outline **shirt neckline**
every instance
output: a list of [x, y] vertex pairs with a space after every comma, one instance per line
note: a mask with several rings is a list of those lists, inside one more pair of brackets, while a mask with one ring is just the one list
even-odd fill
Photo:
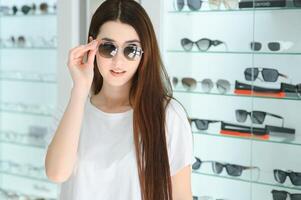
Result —
[[133, 112], [133, 108], [130, 109], [126, 111], [122, 112], [112, 113], [106, 112], [100, 109], [94, 105], [92, 104], [91, 100], [91, 96], [89, 96], [87, 102], [88, 100], [88, 104], [94, 112], [96, 112], [106, 116], [110, 116], [112, 117], [117, 116], [115, 117], [120, 116], [126, 116], [132, 113]]

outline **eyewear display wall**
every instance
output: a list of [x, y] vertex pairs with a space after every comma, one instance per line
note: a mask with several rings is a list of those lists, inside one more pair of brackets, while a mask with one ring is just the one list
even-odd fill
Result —
[[182, 103], [186, 110], [191, 123], [193, 138], [195, 162], [192, 167], [192, 186], [194, 199], [270, 200], [300, 199], [301, 188], [299, 183], [301, 168], [301, 159], [295, 159], [301, 155], [301, 123], [299, 115], [301, 108], [300, 86], [301, 80], [301, 37], [301, 21], [296, 19], [301, 18], [301, 11], [297, 1], [286, 2], [266, 1], [262, 3], [255, 2], [256, 9], [251, 6], [253, 2], [248, 0], [236, 1], [229, 0], [221, 1], [170, 0], [162, 3], [164, 13], [162, 18], [163, 36], [162, 42], [163, 52], [163, 60], [169, 74], [174, 96]]
[[[54, 110], [57, 98], [57, 71], [58, 37], [57, 27], [59, 27], [57, 19], [57, 4], [56, 0], [0, 0], [0, 200], [22, 199], [31, 200], [46, 199], [53, 200], [58, 199], [58, 185], [53, 183], [48, 180], [45, 174], [44, 163], [44, 155], [46, 147], [46, 139], [50, 133], [50, 127], [52, 123]], [[64, 35], [59, 35], [62, 40]]]

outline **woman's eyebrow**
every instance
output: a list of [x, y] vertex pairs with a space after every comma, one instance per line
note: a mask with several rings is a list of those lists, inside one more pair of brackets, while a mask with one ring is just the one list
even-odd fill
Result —
[[[132, 40], [131, 40], [124, 42], [127, 43], [134, 43], [132, 42], [140, 43], [140, 41], [136, 39]], [[112, 42], [116, 42], [114, 40], [110, 38], [105, 37], [103, 38], [102, 39], [102, 40], [111, 41]]]

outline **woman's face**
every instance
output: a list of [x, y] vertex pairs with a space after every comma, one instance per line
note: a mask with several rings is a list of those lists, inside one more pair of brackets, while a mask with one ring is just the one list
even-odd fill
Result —
[[133, 76], [137, 70], [142, 56], [138, 56], [135, 60], [128, 60], [124, 54], [123, 48], [130, 46], [131, 47], [136, 46], [141, 47], [140, 40], [137, 33], [133, 27], [127, 24], [122, 23], [118, 21], [110, 21], [105, 23], [101, 26], [99, 34], [97, 37], [101, 44], [105, 44], [110, 46], [113, 45], [117, 47], [117, 53], [112, 58], [108, 58], [100, 54], [100, 52], [97, 52], [96, 57], [98, 68], [103, 78], [104, 84], [107, 84], [111, 86], [122, 86], [126, 84], [130, 84]]

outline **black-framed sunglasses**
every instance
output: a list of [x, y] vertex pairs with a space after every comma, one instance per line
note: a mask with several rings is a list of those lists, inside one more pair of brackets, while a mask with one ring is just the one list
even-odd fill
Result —
[[184, 50], [186, 51], [190, 51], [195, 43], [196, 45], [200, 51], [207, 51], [212, 46], [217, 46], [221, 44], [226, 44], [222, 41], [218, 40], [213, 40], [206, 38], [199, 39], [198, 41], [193, 41], [187, 38], [183, 38], [182, 40], [181, 38], [181, 44]]
[[[197, 83], [201, 83], [201, 87], [203, 91], [207, 93], [211, 91], [212, 90], [214, 86], [214, 82], [210, 79], [205, 79], [201, 81], [198, 81], [193, 78], [187, 77], [185, 77], [181, 79], [181, 82], [183, 86], [186, 90], [192, 90], [196, 88], [197, 84]], [[224, 79], [220, 79], [215, 83], [219, 93], [224, 94], [231, 90], [230, 89], [231, 85], [230, 82]], [[173, 86], [176, 87], [179, 81], [177, 77], [173, 77], [172, 80]]]
[[[110, 42], [104, 42], [99, 45], [98, 50], [99, 54], [103, 57], [108, 58], [112, 58], [117, 55], [119, 49], [122, 49], [122, 48], [117, 47], [114, 43]], [[134, 44], [129, 44], [123, 48], [123, 55], [129, 60], [132, 61], [140, 59], [142, 56], [143, 52], [142, 48]]]
[[197, 129], [200, 130], [207, 130], [209, 126], [210, 123], [216, 123], [221, 121], [215, 120], [209, 120], [201, 119], [191, 118], [189, 119], [191, 126], [193, 122], [194, 123], [195, 123]]
[[260, 71], [262, 75], [264, 81], [269, 82], [275, 82], [277, 81], [279, 76], [281, 77], [288, 78], [288, 76], [278, 72], [278, 70], [270, 68], [246, 68], [244, 72], [245, 78], [246, 80], [251, 81], [255, 81], [258, 77]]
[[286, 171], [285, 171], [278, 169], [274, 169], [274, 177], [277, 182], [282, 184], [283, 183], [285, 182], [287, 175], [290, 179], [292, 184], [297, 186], [301, 186], [301, 172], [295, 172], [290, 170]]
[[247, 118], [248, 114], [250, 117], [252, 122], [256, 124], [263, 124], [264, 121], [266, 116], [271, 116], [277, 118], [282, 119], [282, 125], [284, 124], [283, 120], [285, 120], [281, 116], [266, 112], [262, 111], [253, 111], [249, 112], [245, 110], [239, 109], [238, 109], [235, 111], [236, 119], [238, 122], [245, 122]]
[[211, 163], [212, 165], [212, 169], [215, 174], [221, 174], [223, 170], [223, 168], [225, 168], [228, 175], [233, 176], [241, 176], [242, 172], [245, 170], [256, 169], [260, 169], [257, 167], [252, 167], [239, 165], [227, 163], [223, 163], [215, 161], [203, 161], [197, 157], [195, 157], [196, 161], [194, 163], [193, 162], [192, 169], [197, 170], [200, 168], [203, 163]]
[[289, 197], [289, 200], [301, 200], [301, 193], [290, 193], [286, 191], [273, 190], [271, 191], [273, 198], [273, 200], [287, 200], [287, 197]]
[[212, 164], [212, 169], [214, 173], [218, 174], [222, 173], [223, 169], [224, 168], [225, 168], [228, 175], [231, 176], [241, 176], [242, 172], [245, 170], [256, 169], [260, 169], [257, 167], [253, 167], [238, 165], [236, 164], [224, 163], [213, 161]]

